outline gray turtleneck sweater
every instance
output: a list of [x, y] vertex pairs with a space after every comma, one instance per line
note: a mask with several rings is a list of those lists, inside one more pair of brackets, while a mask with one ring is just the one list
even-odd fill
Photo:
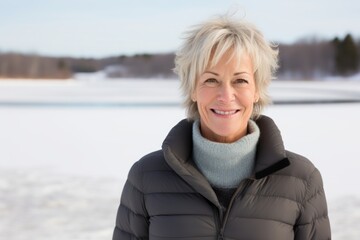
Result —
[[256, 147], [260, 134], [260, 130], [254, 121], [249, 120], [248, 127], [248, 134], [235, 142], [231, 143], [221, 143], [210, 141], [202, 136], [200, 130], [199, 121], [195, 121], [193, 125], [193, 158], [196, 165], [200, 171], [207, 179], [214, 189], [222, 206], [226, 208], [234, 192], [239, 184], [242, 180], [251, 176], [253, 172], [256, 151]]

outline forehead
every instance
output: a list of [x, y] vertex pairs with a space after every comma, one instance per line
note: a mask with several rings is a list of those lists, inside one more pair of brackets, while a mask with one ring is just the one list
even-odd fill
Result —
[[238, 54], [235, 52], [231, 51], [227, 51], [227, 52], [220, 56], [212, 56], [209, 61], [204, 71], [212, 69], [216, 69], [221, 68], [232, 70], [230, 69], [239, 70], [244, 70], [248, 71], [253, 72], [253, 63], [250, 55], [245, 52], [240, 53]]

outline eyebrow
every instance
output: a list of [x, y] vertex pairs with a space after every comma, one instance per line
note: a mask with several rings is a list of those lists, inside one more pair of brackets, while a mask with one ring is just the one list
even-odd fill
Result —
[[[233, 74], [235, 75], [233, 76], [236, 76], [242, 74], [250, 74], [246, 72], [237, 72]], [[206, 71], [203, 73], [209, 73], [214, 75], [219, 76], [219, 74], [211, 71]]]

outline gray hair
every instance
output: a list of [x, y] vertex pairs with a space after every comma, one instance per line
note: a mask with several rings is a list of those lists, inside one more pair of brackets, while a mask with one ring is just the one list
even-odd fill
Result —
[[199, 119], [199, 114], [196, 103], [190, 98], [195, 90], [197, 78], [205, 71], [208, 66], [215, 66], [224, 54], [231, 50], [231, 57], [240, 58], [241, 54], [248, 53], [254, 66], [254, 74], [256, 89], [259, 95], [259, 100], [254, 105], [252, 116], [255, 120], [260, 115], [264, 107], [271, 102], [270, 98], [267, 93], [269, 85], [278, 67], [278, 51], [275, 45], [266, 41], [260, 31], [253, 25], [242, 20], [237, 20], [227, 16], [220, 16], [198, 25], [193, 26], [186, 34], [185, 40], [183, 44], [176, 53], [174, 72], [179, 76], [181, 83], [181, 89], [183, 94], [184, 100], [183, 104], [186, 109], [188, 119]]

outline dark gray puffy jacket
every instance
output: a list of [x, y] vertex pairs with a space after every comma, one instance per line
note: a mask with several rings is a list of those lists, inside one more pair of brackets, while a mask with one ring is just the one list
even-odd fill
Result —
[[192, 154], [192, 123], [184, 119], [172, 129], [165, 140], [162, 149], [149, 154], [133, 165], [122, 193], [120, 206], [118, 210], [113, 240], [138, 239], [177, 239], [209, 240], [220, 239], [267, 240], [322, 240], [331, 239], [327, 208], [321, 176], [319, 172], [310, 161], [299, 155], [285, 150], [279, 130], [270, 118], [263, 116], [257, 122], [261, 133], [257, 150], [254, 176], [241, 182], [229, 205], [227, 212], [222, 212], [218, 199], [208, 182], [196, 168], [191, 158]]

